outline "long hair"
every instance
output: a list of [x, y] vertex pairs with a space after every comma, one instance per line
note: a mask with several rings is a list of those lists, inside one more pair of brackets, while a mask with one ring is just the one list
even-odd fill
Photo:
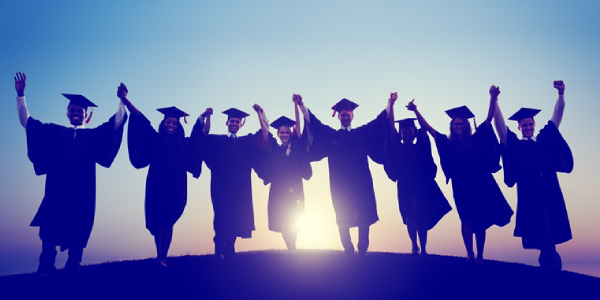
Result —
[[[470, 137], [472, 134], [471, 124], [470, 124], [469, 120], [464, 118], [459, 118], [464, 121], [463, 122], [467, 124], [466, 129], [464, 132], [464, 135], [468, 137]], [[453, 118], [450, 123], [450, 130], [449, 139], [452, 140], [456, 140], [458, 139], [454, 133], [452, 126], [453, 122], [460, 117], [455, 117], [457, 118]]]

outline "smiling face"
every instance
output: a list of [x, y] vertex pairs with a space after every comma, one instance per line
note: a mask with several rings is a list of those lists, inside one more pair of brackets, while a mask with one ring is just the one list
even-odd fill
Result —
[[230, 133], [236, 134], [240, 128], [240, 118], [230, 117], [226, 123], [227, 126]]
[[290, 140], [291, 134], [290, 128], [286, 126], [281, 126], [278, 130], [277, 134], [283, 146], [288, 144]]
[[462, 119], [464, 118], [457, 117], [452, 120], [451, 125], [451, 129], [453, 133], [460, 137], [461, 136], [468, 132], [468, 126], [470, 126], [470, 125], [467, 120]]
[[412, 144], [415, 138], [415, 129], [412, 127], [404, 127], [400, 129], [401, 138], [403, 143], [406, 144]]
[[165, 130], [168, 134], [173, 134], [177, 129], [179, 125], [178, 119], [174, 117], [166, 117], [164, 122], [164, 126]]
[[86, 111], [87, 110], [82, 107], [77, 105], [72, 104], [68, 106], [67, 111], [67, 116], [69, 119], [71, 124], [75, 126], [79, 126], [82, 125], [84, 120], [86, 116]]
[[523, 137], [530, 138], [533, 136], [535, 129], [535, 121], [531, 118], [526, 118], [522, 120], [519, 123], [518, 129], [522, 132]]
[[350, 126], [353, 119], [354, 118], [353, 111], [349, 110], [343, 110], [338, 113], [338, 118], [340, 121], [342, 126], [344, 127], [348, 127]]

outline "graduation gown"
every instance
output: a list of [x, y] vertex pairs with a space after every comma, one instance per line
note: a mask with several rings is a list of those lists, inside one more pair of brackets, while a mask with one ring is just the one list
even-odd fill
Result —
[[384, 167], [386, 173], [391, 180], [397, 183], [398, 202], [400, 211], [404, 224], [407, 224], [407, 219], [412, 218], [416, 218], [419, 227], [429, 230], [435, 226], [442, 217], [448, 213], [452, 209], [439, 187], [435, 181], [435, 177], [437, 172], [437, 167], [434, 162], [431, 151], [431, 145], [426, 131], [422, 129], [416, 131], [416, 144], [403, 144], [398, 134], [398, 138], [390, 141], [387, 148], [388, 159]]
[[328, 158], [330, 186], [331, 195], [336, 216], [337, 225], [343, 228], [370, 225], [378, 221], [378, 217], [373, 182], [368, 163], [368, 156], [377, 163], [383, 164], [385, 160], [385, 144], [387, 132], [387, 114], [384, 110], [377, 118], [364, 125], [349, 131], [341, 129], [337, 130], [323, 124], [310, 112], [310, 122], [308, 126], [313, 135], [313, 142], [309, 150], [309, 161], [318, 161], [326, 157]]
[[307, 136], [305, 133], [300, 139], [294, 134], [290, 140], [290, 152], [287, 156], [288, 146], [279, 145], [273, 136], [269, 134], [269, 146], [264, 156], [263, 162], [265, 171], [261, 175], [265, 185], [271, 184], [269, 193], [268, 204], [268, 223], [270, 231], [283, 232], [294, 232], [298, 231], [296, 223], [299, 217], [303, 214], [305, 205], [302, 179], [309, 180], [312, 175], [312, 170], [308, 157], [306, 145]]
[[567, 241], [572, 238], [569, 220], [564, 199], [557, 176], [557, 172], [571, 173], [573, 166], [573, 158], [571, 150], [553, 122], [550, 121], [539, 133], [535, 141], [518, 139], [516, 134], [507, 129], [507, 147], [502, 159], [505, 169], [505, 183], [510, 187], [517, 185], [517, 194], [518, 198], [516, 224], [514, 235], [521, 238], [525, 249], [541, 249], [539, 242], [551, 239], [550, 243], [559, 244]]
[[43, 123], [29, 116], [27, 124], [27, 137], [28, 157], [33, 164], [36, 175], [46, 175], [45, 194], [41, 204], [30, 226], [41, 227], [40, 236], [43, 242], [52, 243], [61, 247], [61, 252], [72, 247], [79, 248], [85, 248], [92, 230], [94, 219], [96, 195], [96, 163], [107, 168], [111, 165], [119, 150], [122, 138], [123, 127], [128, 115], [124, 116], [123, 123], [115, 130], [115, 114], [110, 120], [93, 129], [76, 129], [49, 123]]
[[211, 196], [214, 213], [214, 232], [246, 238], [250, 238], [253, 230], [255, 229], [254, 220], [251, 183], [251, 173], [253, 168], [261, 176], [261, 169], [258, 165], [262, 136], [262, 130], [257, 133], [244, 136], [238, 136], [235, 140], [227, 135], [207, 135], [203, 143], [204, 154], [203, 158], [206, 165], [211, 171]]
[[[130, 161], [135, 168], [143, 168], [149, 165], [145, 191], [145, 211], [146, 227], [154, 236], [162, 229], [172, 227], [183, 213], [187, 200], [187, 172], [192, 173], [194, 177], [198, 178], [201, 172], [201, 151], [200, 146], [203, 136], [203, 123], [197, 120], [190, 137], [186, 138], [181, 127], [173, 134], [169, 134], [164, 131], [159, 133], [153, 129], [150, 122], [141, 112], [138, 116], [132, 113], [128, 127], [128, 146]], [[162, 121], [159, 126], [164, 126]]]
[[442, 166], [447, 182], [452, 179], [453, 194], [457, 210], [461, 221], [472, 222], [474, 230], [484, 230], [493, 225], [504, 226], [510, 222], [513, 212], [502, 193], [492, 174], [501, 169], [499, 164], [500, 156], [499, 143], [489, 123], [482, 123], [473, 135], [462, 140], [450, 140], [446, 135], [436, 132], [435, 140]]

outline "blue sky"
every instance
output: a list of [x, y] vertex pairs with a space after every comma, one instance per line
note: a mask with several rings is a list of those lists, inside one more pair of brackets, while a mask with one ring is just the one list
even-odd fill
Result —
[[[600, 129], [597, 121], [600, 74], [599, 1], [297, 1], [104, 1], [91, 3], [79, 1], [4, 1], [0, 6], [0, 69], [3, 75], [0, 84], [0, 115], [6, 124], [0, 138], [2, 152], [0, 178], [0, 274], [35, 271], [41, 245], [35, 228], [27, 227], [43, 196], [44, 178], [36, 176], [26, 154], [25, 132], [17, 121], [13, 75], [20, 70], [28, 75], [26, 94], [31, 116], [43, 121], [66, 125], [66, 102], [61, 93], [81, 93], [99, 105], [89, 126], [97, 126], [117, 110], [116, 88], [121, 81], [129, 87], [131, 101], [157, 125], [162, 118], [155, 108], [176, 105], [192, 115], [189, 121], [211, 106], [217, 113], [233, 106], [251, 112], [251, 105], [259, 103], [272, 121], [280, 115], [293, 116], [292, 93], [301, 93], [307, 106], [324, 122], [336, 128], [339, 123], [330, 116], [330, 107], [344, 96], [360, 104], [353, 125], [366, 124], [384, 108], [390, 92], [399, 92], [396, 118], [411, 117], [402, 105], [414, 98], [424, 116], [439, 132], [448, 133], [446, 109], [467, 104], [480, 121], [485, 118], [489, 98], [487, 91], [492, 84], [501, 86], [500, 105], [506, 117], [522, 106], [541, 108], [538, 125], [549, 119], [557, 96], [551, 81], [561, 79], [566, 83], [566, 110], [560, 129], [576, 156], [574, 173], [560, 176], [575, 239], [559, 247], [566, 264], [600, 261], [600, 237], [594, 228], [600, 227], [597, 182], [599, 140], [593, 136]], [[96, 222], [83, 263], [155, 256], [152, 238], [144, 227], [143, 204], [146, 170], [135, 170], [129, 163], [125, 143], [110, 170], [98, 166]], [[199, 180], [189, 178], [189, 205], [176, 227], [171, 255], [212, 253], [212, 209], [209, 196], [210, 171], [205, 168]], [[324, 161], [313, 164], [314, 177], [306, 183], [307, 213], [313, 225], [300, 235], [299, 247], [341, 249], [329, 195], [327, 165]], [[387, 179], [381, 165], [371, 164], [381, 220], [371, 228], [371, 251], [409, 252], [411, 245], [398, 213], [395, 185]], [[237, 241], [238, 251], [286, 248], [280, 236], [267, 230], [266, 207], [268, 188], [253, 174], [254, 204], [257, 230], [252, 239]], [[514, 221], [504, 228], [491, 228], [486, 246], [487, 258], [536, 264], [537, 252], [522, 250], [519, 239], [512, 237]], [[465, 256], [457, 214], [453, 210], [430, 232], [429, 249], [430, 253]], [[516, 209], [516, 191], [502, 185], [502, 171], [495, 175], [512, 207]], [[224, 115], [214, 114], [212, 133], [226, 133]], [[254, 132], [260, 126], [253, 114], [240, 133]], [[453, 206], [451, 187], [446, 186], [440, 169], [437, 180]], [[189, 135], [193, 122], [184, 126]], [[66, 257], [59, 254], [59, 267]]]

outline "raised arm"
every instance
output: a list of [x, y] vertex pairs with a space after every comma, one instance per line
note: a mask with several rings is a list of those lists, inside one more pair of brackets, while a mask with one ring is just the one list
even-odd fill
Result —
[[295, 120], [294, 131], [298, 137], [299, 138], [301, 138], [301, 129], [299, 112], [299, 108], [297, 103], [296, 102], [294, 106], [295, 110]]
[[205, 136], [209, 134], [210, 130], [211, 122], [211, 116], [213, 113], [213, 109], [211, 108], [207, 108], [199, 117], [199, 118], [203, 123], [204, 121], [203, 132]]
[[293, 102], [295, 102], [302, 113], [307, 123], [308, 122], [310, 125], [310, 116], [307, 109], [304, 105], [302, 99], [302, 97], [298, 94], [294, 94], [293, 97]]
[[409, 111], [413, 111], [414, 112], [421, 127], [422, 128], [423, 128], [429, 132], [435, 139], [436, 133], [437, 131], [432, 127], [431, 127], [420, 113], [417, 108], [416, 104], [414, 104], [414, 98], [413, 100], [409, 102], [406, 106]]
[[19, 72], [14, 76], [15, 84], [15, 89], [17, 93], [17, 109], [20, 122], [23, 128], [27, 129], [27, 121], [30, 116], [26, 105], [24, 95], [24, 91], [26, 84], [26, 77], [24, 73]]
[[132, 115], [140, 116], [140, 111], [135, 107], [127, 97], [128, 91], [127, 87], [122, 83], [119, 84], [117, 91], [117, 96], [121, 101], [127, 108]]
[[496, 108], [496, 103], [498, 99], [498, 94], [499, 96], [500, 92], [499, 86], [497, 87], [493, 85], [489, 88], [490, 100], [488, 111], [487, 119], [483, 122], [489, 124], [492, 120], [494, 116]]
[[556, 126], [558, 128], [562, 120], [565, 105], [564, 96], [565, 85], [563, 81], [554, 81], [554, 88], [556, 88], [558, 92], [558, 97], [551, 120]]
[[394, 105], [397, 99], [397, 92], [392, 92], [394, 93], [390, 93], [390, 97], [388, 101], [388, 104], [386, 108], [387, 113], [388, 117], [388, 121], [390, 129], [389, 131], [390, 133], [390, 138], [394, 138], [396, 136], [395, 121], [394, 109]]
[[257, 113], [263, 134], [264, 141], [265, 140], [267, 140], [269, 131], [268, 119], [267, 119], [263, 109], [258, 104], [254, 104], [253, 107], [254, 109]]

